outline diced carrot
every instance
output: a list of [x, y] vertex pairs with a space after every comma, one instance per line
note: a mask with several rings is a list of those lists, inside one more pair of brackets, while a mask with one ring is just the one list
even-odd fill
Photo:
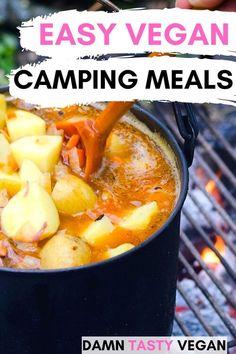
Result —
[[62, 121], [60, 121], [56, 122], [56, 125], [57, 129], [63, 129], [66, 134], [70, 136], [74, 135], [75, 133], [75, 136], [78, 132], [75, 126], [75, 124], [66, 120]]
[[78, 142], [79, 142], [80, 138], [78, 134], [73, 134], [70, 138], [66, 145], [66, 148], [70, 150], [71, 149], [76, 146], [77, 146]]
[[119, 157], [117, 156], [113, 156], [111, 159], [111, 161], [116, 163], [121, 164], [123, 163], [123, 160]]
[[85, 165], [86, 159], [85, 155], [85, 151], [82, 149], [77, 149], [77, 151], [79, 159], [80, 166], [82, 169]]

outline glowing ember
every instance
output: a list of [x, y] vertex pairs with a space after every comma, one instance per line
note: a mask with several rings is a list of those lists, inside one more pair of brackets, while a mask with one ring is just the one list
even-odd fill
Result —
[[214, 191], [216, 188], [216, 183], [212, 180], [210, 180], [207, 184], [205, 188], [208, 193], [210, 193], [214, 192]]
[[187, 306], [181, 305], [183, 306], [176, 306], [176, 309], [175, 309], [177, 313], [182, 313], [186, 312], [190, 310], [188, 306]]
[[[208, 264], [211, 268], [215, 268], [220, 262], [219, 258], [217, 256], [210, 248], [206, 247], [207, 248], [204, 248], [201, 255], [206, 264]], [[219, 252], [222, 255], [224, 255], [225, 249], [225, 244], [223, 240], [220, 236], [217, 235], [216, 238], [215, 247]]]
[[[222, 202], [222, 200], [221, 195], [217, 187], [217, 185], [215, 181], [213, 180], [209, 180], [205, 187], [205, 190], [214, 197], [214, 198], [220, 205]], [[223, 174], [219, 171], [216, 175], [217, 175], [218, 179], [220, 179], [222, 175]]]

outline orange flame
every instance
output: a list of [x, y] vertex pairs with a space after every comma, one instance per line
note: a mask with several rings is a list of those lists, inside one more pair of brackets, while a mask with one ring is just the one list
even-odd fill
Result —
[[[205, 187], [205, 190], [214, 197], [214, 198], [220, 205], [222, 202], [222, 200], [220, 192], [217, 187], [217, 185], [215, 181], [213, 180], [209, 180]], [[220, 179], [222, 175], [221, 171], [220, 171], [216, 174], [218, 178], [219, 179]]]
[[[206, 247], [207, 248], [204, 248], [201, 255], [206, 264], [210, 265], [208, 266], [215, 269], [216, 267], [220, 262], [219, 258], [216, 255], [210, 248]], [[219, 252], [222, 255], [224, 255], [225, 251], [225, 244], [223, 240], [220, 236], [217, 235], [216, 238], [215, 247]]]
[[212, 194], [216, 188], [216, 182], [215, 184], [214, 180], [210, 180], [206, 185], [206, 186], [205, 188], [207, 192]]

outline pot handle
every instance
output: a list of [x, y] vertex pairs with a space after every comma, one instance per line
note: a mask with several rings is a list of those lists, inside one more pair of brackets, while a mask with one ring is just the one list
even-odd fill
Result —
[[183, 149], [187, 162], [189, 168], [192, 165], [196, 143], [197, 135], [198, 137], [199, 129], [198, 124], [196, 116], [194, 112], [193, 105], [190, 103], [185, 103], [173, 102], [173, 108], [177, 124], [180, 134], [184, 140]]

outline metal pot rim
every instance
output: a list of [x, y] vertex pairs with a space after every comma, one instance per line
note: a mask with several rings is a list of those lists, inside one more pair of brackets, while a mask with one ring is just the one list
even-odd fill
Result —
[[83, 266], [49, 270], [37, 269], [22, 269], [10, 268], [4, 267], [0, 268], [0, 272], [9, 273], [18, 273], [30, 276], [35, 275], [33, 274], [46, 276], [48, 275], [65, 273], [79, 271], [77, 272], [89, 271], [89, 269], [104, 267], [108, 266], [112, 263], [116, 262], [120, 262], [124, 257], [128, 257], [133, 255], [141, 250], [147, 245], [153, 241], [156, 237], [160, 236], [163, 232], [173, 221], [176, 216], [181, 210], [187, 194], [188, 188], [188, 181], [189, 177], [187, 163], [183, 152], [177, 142], [175, 137], [171, 131], [151, 113], [145, 109], [137, 105], [134, 105], [133, 112], [139, 112], [144, 115], [145, 115], [156, 124], [156, 126], [164, 132], [166, 140], [170, 143], [172, 148], [180, 163], [181, 180], [180, 193], [176, 204], [174, 209], [169, 217], [159, 230], [155, 232], [147, 239], [137, 246], [130, 250], [116, 257], [95, 263], [88, 264]]

